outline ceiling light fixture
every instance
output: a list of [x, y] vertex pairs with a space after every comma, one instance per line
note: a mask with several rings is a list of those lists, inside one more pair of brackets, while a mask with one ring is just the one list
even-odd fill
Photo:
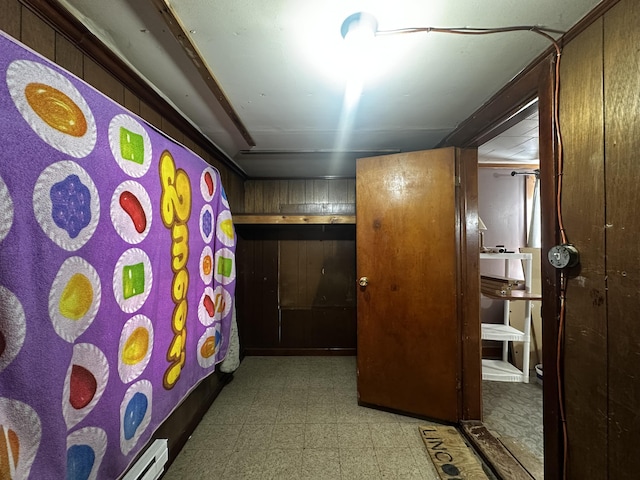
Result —
[[341, 35], [345, 40], [350, 39], [354, 36], [359, 37], [374, 37], [378, 30], [378, 24], [376, 18], [372, 15], [365, 12], [357, 12], [347, 17], [342, 24], [341, 29]]

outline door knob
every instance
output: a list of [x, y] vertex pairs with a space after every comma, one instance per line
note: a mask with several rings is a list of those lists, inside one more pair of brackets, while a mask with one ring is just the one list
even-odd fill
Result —
[[361, 287], [366, 287], [368, 284], [368, 278], [364, 276], [359, 279], [359, 282], [358, 282]]

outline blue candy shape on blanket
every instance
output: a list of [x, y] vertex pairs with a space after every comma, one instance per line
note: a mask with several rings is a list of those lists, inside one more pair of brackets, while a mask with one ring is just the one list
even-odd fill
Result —
[[148, 399], [143, 393], [137, 392], [131, 399], [127, 405], [123, 420], [124, 437], [127, 441], [134, 437], [136, 431], [144, 419], [148, 406]]
[[76, 238], [83, 228], [89, 224], [91, 219], [91, 195], [89, 190], [81, 181], [77, 175], [69, 175], [63, 180], [53, 185], [50, 190], [50, 197], [52, 204], [52, 218], [55, 224], [60, 228], [66, 230], [71, 238]]
[[79, 445], [72, 445], [67, 451], [67, 480], [87, 480], [92, 472], [95, 460], [95, 452], [89, 445], [81, 444]]
[[203, 224], [203, 231], [207, 238], [211, 235], [212, 229], [212, 216], [210, 212], [206, 210], [203, 214], [202, 220]]

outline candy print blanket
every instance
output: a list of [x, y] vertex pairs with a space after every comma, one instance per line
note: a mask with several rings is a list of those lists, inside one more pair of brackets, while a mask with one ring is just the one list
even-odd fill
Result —
[[235, 236], [232, 218], [218, 172], [189, 150], [175, 142], [78, 79], [0, 32], [0, 479], [111, 479], [120, 477], [157, 428], [189, 392], [222, 361], [227, 351], [235, 284]]

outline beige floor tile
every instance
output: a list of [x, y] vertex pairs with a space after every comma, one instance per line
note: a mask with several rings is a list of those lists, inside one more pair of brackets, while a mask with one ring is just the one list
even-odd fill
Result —
[[308, 391], [307, 400], [307, 405], [328, 405], [335, 406], [336, 402], [336, 395], [334, 391], [321, 388], [317, 389], [310, 388]]
[[338, 443], [340, 448], [372, 448], [373, 444], [368, 424], [338, 424]]
[[278, 410], [276, 420], [276, 424], [304, 424], [306, 420], [307, 407], [306, 403], [301, 405], [291, 405], [281, 404]]
[[275, 424], [278, 412], [279, 406], [275, 405], [253, 405], [247, 413], [245, 421], [246, 424]]
[[380, 479], [381, 475], [373, 448], [341, 448], [339, 452], [340, 456], [340, 460], [341, 476], [342, 480], [361, 480]]
[[224, 479], [235, 479], [242, 480], [263, 479], [262, 474], [267, 456], [267, 451], [253, 448], [246, 448], [235, 450], [230, 456], [222, 477]]
[[190, 448], [186, 445], [180, 453], [163, 477], [163, 480], [182, 480], [186, 479], [201, 480], [218, 480], [223, 478], [223, 473], [229, 460], [230, 455], [230, 451], [222, 451], [213, 449], [204, 451], [203, 450]]
[[306, 449], [315, 449], [319, 448], [324, 449], [337, 449], [338, 445], [337, 424], [305, 424], [305, 432], [304, 445]]
[[422, 479], [427, 478], [421, 471], [415, 460], [412, 452], [410, 448], [376, 448], [375, 453], [383, 479]]
[[254, 397], [252, 402], [252, 406], [279, 406], [282, 399], [283, 394], [283, 390], [259, 390]]
[[221, 425], [203, 424], [201, 423], [196, 429], [186, 444], [186, 448], [198, 450], [210, 450], [214, 451], [223, 450], [229, 450], [233, 449], [236, 443], [243, 426], [241, 425]]
[[369, 426], [373, 443], [374, 446], [379, 448], [408, 447], [410, 446], [403, 428], [401, 424], [397, 423], [371, 423]]
[[340, 478], [340, 462], [338, 449], [305, 449], [303, 452], [301, 478], [307, 480], [335, 480]]
[[234, 449], [236, 450], [252, 448], [257, 449], [268, 449], [271, 441], [271, 437], [274, 425], [256, 424], [244, 424], [239, 434]]
[[338, 405], [336, 406], [337, 418], [337, 424], [367, 424], [367, 417], [365, 412], [363, 408], [356, 405], [351, 404], [342, 406]]
[[300, 479], [302, 472], [302, 462], [303, 450], [291, 450], [275, 449], [267, 451], [267, 456], [264, 464], [263, 475], [262, 479], [269, 480], [296, 480]]
[[306, 423], [337, 423], [337, 414], [336, 407], [332, 404], [327, 405], [325, 404], [308, 404], [306, 412]]
[[246, 420], [251, 408], [251, 405], [228, 405], [226, 404], [218, 405], [214, 403], [202, 420], [200, 424], [212, 424], [227, 425], [238, 424], [242, 425]]
[[271, 435], [271, 439], [269, 447], [270, 450], [286, 449], [287, 450], [303, 450], [305, 443], [305, 425], [301, 423], [302, 424], [280, 424], [274, 425]]
[[408, 446], [414, 448], [425, 448], [424, 442], [422, 439], [419, 429], [419, 425], [429, 425], [428, 421], [423, 423], [401, 423], [400, 426], [405, 436], [406, 441]]

